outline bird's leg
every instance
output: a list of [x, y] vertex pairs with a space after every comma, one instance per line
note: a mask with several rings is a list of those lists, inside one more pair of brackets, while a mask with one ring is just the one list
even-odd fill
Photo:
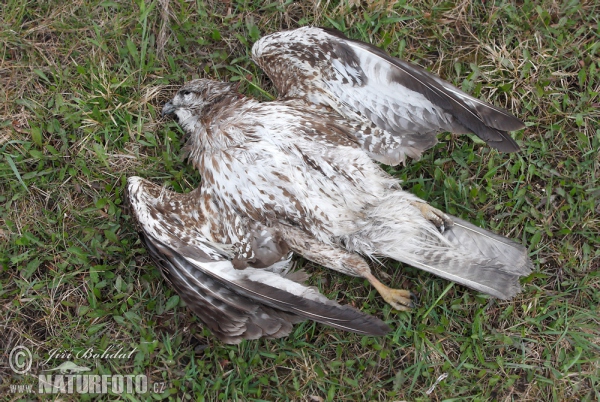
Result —
[[447, 229], [453, 226], [453, 222], [451, 218], [441, 211], [424, 202], [414, 201], [410, 203], [417, 208], [418, 208], [424, 217], [435, 225], [442, 234], [446, 229]]
[[416, 300], [416, 296], [407, 290], [390, 288], [382, 283], [370, 272], [363, 275], [379, 293], [385, 301], [391, 305], [394, 308], [400, 311], [407, 311], [414, 307], [413, 300]]
[[371, 284], [380, 294], [386, 302], [396, 309], [402, 311], [410, 310], [414, 305], [413, 300], [417, 298], [409, 290], [395, 289], [391, 288], [383, 284], [373, 275], [367, 262], [357, 254], [348, 252], [348, 251], [338, 247], [320, 242], [308, 234], [299, 229], [281, 225], [281, 233], [291, 250], [314, 262], [326, 267], [349, 275], [362, 277], [368, 280]]

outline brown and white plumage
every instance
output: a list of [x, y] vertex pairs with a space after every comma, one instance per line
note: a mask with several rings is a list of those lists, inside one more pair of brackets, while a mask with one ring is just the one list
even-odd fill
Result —
[[294, 30], [279, 32], [263, 37], [253, 46], [252, 55], [255, 62], [264, 70], [274, 83], [282, 99], [296, 99], [303, 103], [309, 103], [333, 108], [347, 120], [347, 124], [356, 128], [355, 134], [361, 145], [376, 160], [391, 165], [402, 163], [407, 155], [417, 159], [422, 152], [436, 144], [436, 135], [442, 132], [464, 133], [473, 132], [495, 149], [507, 152], [515, 152], [520, 148], [507, 132], [524, 128], [523, 123], [505, 110], [498, 108], [471, 96], [418, 66], [390, 56], [376, 47], [366, 43], [348, 39], [339, 31], [313, 27], [305, 27]]
[[[322, 265], [347, 274], [364, 277], [398, 310], [411, 308], [410, 292], [388, 288], [374, 277], [365, 258], [390, 257], [504, 300], [513, 297], [520, 289], [518, 278], [531, 272], [531, 264], [524, 246], [445, 214], [405, 191], [373, 159], [394, 165], [404, 161], [406, 156], [417, 157], [436, 142], [435, 135], [441, 131], [474, 132], [496, 148], [510, 152], [519, 149], [506, 131], [521, 128], [523, 123], [506, 112], [471, 97], [419, 68], [390, 57], [372, 46], [346, 39], [342, 35], [318, 28], [303, 28], [268, 36], [255, 43], [252, 56], [273, 80], [281, 95], [277, 101], [262, 103], [239, 94], [231, 84], [202, 79], [187, 83], [163, 109], [164, 114], [175, 113], [188, 138], [186, 155], [202, 175], [202, 186], [186, 197], [186, 207], [197, 211], [200, 221], [185, 222], [186, 236], [179, 236], [176, 245], [148, 239], [149, 221], [165, 233], [164, 222], [177, 218], [165, 216], [149, 219], [147, 214], [136, 214], [154, 258], [178, 273], [201, 271], [218, 265], [226, 274], [206, 275], [194, 282], [197, 287], [204, 279], [241, 297], [250, 297], [253, 303], [309, 318], [328, 303], [317, 295], [318, 305], [302, 306], [302, 314], [285, 303], [268, 304], [269, 294], [282, 279], [281, 273], [268, 271], [288, 249]], [[253, 295], [226, 276], [234, 272], [238, 275], [272, 272], [261, 278], [263, 289]], [[203, 250], [207, 244], [230, 244], [217, 247], [229, 252], [203, 260], [194, 256], [196, 248]], [[215, 329], [209, 317], [203, 320], [224, 340], [230, 339]], [[140, 211], [152, 199], [137, 200]], [[191, 282], [181, 282], [179, 291], [184, 293]], [[335, 325], [332, 316], [320, 321]], [[363, 323], [361, 316], [346, 321]], [[200, 317], [204, 307], [195, 308]], [[198, 299], [189, 303], [203, 305]], [[380, 324], [376, 331], [385, 332]]]
[[[349, 306], [342, 306], [319, 293], [317, 289], [296, 282], [297, 273], [290, 273], [291, 262], [289, 253], [280, 253], [277, 262], [263, 268], [248, 267], [242, 270], [234, 269], [232, 245], [220, 244], [211, 233], [210, 223], [205, 218], [204, 201], [197, 190], [186, 194], [173, 193], [138, 177], [129, 177], [127, 188], [127, 197], [131, 214], [135, 220], [141, 238], [154, 262], [162, 269], [162, 273], [189, 307], [208, 327], [213, 333], [226, 343], [237, 343], [244, 339], [257, 339], [263, 337], [278, 338], [289, 334], [293, 324], [309, 319], [345, 330], [367, 335], [384, 335], [389, 329], [386, 324]], [[256, 250], [273, 245], [272, 237], [268, 228], [260, 228], [255, 222], [251, 236]]]

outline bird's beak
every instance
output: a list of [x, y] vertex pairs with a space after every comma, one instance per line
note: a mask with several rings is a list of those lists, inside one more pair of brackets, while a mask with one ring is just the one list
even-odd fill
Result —
[[163, 117], [171, 114], [174, 113], [175, 109], [175, 108], [171, 102], [169, 101], [163, 106], [162, 111], [162, 115]]

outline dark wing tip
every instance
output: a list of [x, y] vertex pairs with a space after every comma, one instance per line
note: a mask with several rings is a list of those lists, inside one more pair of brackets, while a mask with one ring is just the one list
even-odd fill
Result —
[[484, 141], [491, 147], [501, 152], [505, 152], [510, 153], [519, 151], [520, 147], [517, 143], [511, 136], [509, 132], [496, 129], [484, 123], [474, 119], [471, 120], [469, 125], [465, 124], [461, 119], [456, 119], [478, 137]]
[[525, 123], [513, 115], [506, 111], [507, 115], [501, 120], [499, 127], [494, 127], [503, 131], [517, 131], [526, 128]]
[[271, 307], [292, 313], [305, 318], [346, 331], [357, 333], [362, 335], [379, 336], [385, 335], [392, 329], [379, 318], [364, 313], [359, 310], [347, 305], [340, 305], [332, 300], [319, 301], [295, 295], [281, 289], [248, 279], [232, 282], [239, 286], [238, 291]]
[[515, 131], [524, 129], [526, 126], [523, 121], [514, 116], [511, 112], [503, 108], [498, 107], [486, 102], [485, 103], [476, 105], [475, 109], [483, 122], [490, 127], [502, 131]]
[[374, 319], [372, 323], [373, 324], [371, 328], [370, 335], [375, 336], [383, 336], [387, 334], [391, 331], [391, 328], [384, 322], [375, 317], [373, 317]]
[[[510, 153], [520, 151], [520, 147], [508, 132], [520, 130], [525, 128], [525, 124], [507, 111], [488, 104], [484, 113], [480, 113], [481, 123], [475, 119], [464, 120], [459, 117], [457, 119], [464, 125], [468, 127], [491, 147], [499, 151]], [[481, 108], [476, 109], [481, 112]]]
[[520, 147], [514, 139], [506, 132], [498, 132], [502, 134], [500, 140], [486, 140], [486, 142], [490, 147], [495, 149], [501, 152], [512, 153], [520, 151]]

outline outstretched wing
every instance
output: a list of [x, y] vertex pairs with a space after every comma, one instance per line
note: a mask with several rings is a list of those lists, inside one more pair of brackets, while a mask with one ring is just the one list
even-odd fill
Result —
[[218, 338], [227, 343], [239, 343], [242, 339], [275, 338], [285, 336], [291, 332], [293, 324], [308, 318], [341, 329], [367, 335], [382, 335], [389, 331], [387, 325], [377, 318], [364, 314], [350, 306], [342, 306], [326, 298], [315, 289], [293, 281], [280, 266], [290, 264], [286, 259], [266, 269], [247, 268], [241, 271], [234, 268], [228, 253], [202, 234], [204, 221], [197, 208], [194, 214], [186, 213], [187, 207], [198, 204], [198, 193], [191, 194], [188, 200], [185, 195], [170, 193], [138, 177], [130, 177], [128, 181], [128, 200], [142, 240], [156, 264], [161, 267], [164, 275], [184, 301]]
[[525, 124], [505, 110], [491, 105], [467, 94], [447, 82], [419, 67], [390, 56], [374, 46], [347, 38], [338, 31], [313, 27], [304, 27], [295, 30], [276, 33], [264, 37], [254, 44], [252, 51], [253, 58], [272, 80], [283, 98], [330, 107], [338, 111], [353, 127], [364, 148], [374, 155], [382, 155], [390, 162], [402, 162], [405, 154], [416, 158], [425, 150], [437, 143], [436, 134], [446, 131], [457, 133], [473, 132], [492, 147], [505, 152], [513, 152], [520, 149], [507, 132], [524, 128]]

